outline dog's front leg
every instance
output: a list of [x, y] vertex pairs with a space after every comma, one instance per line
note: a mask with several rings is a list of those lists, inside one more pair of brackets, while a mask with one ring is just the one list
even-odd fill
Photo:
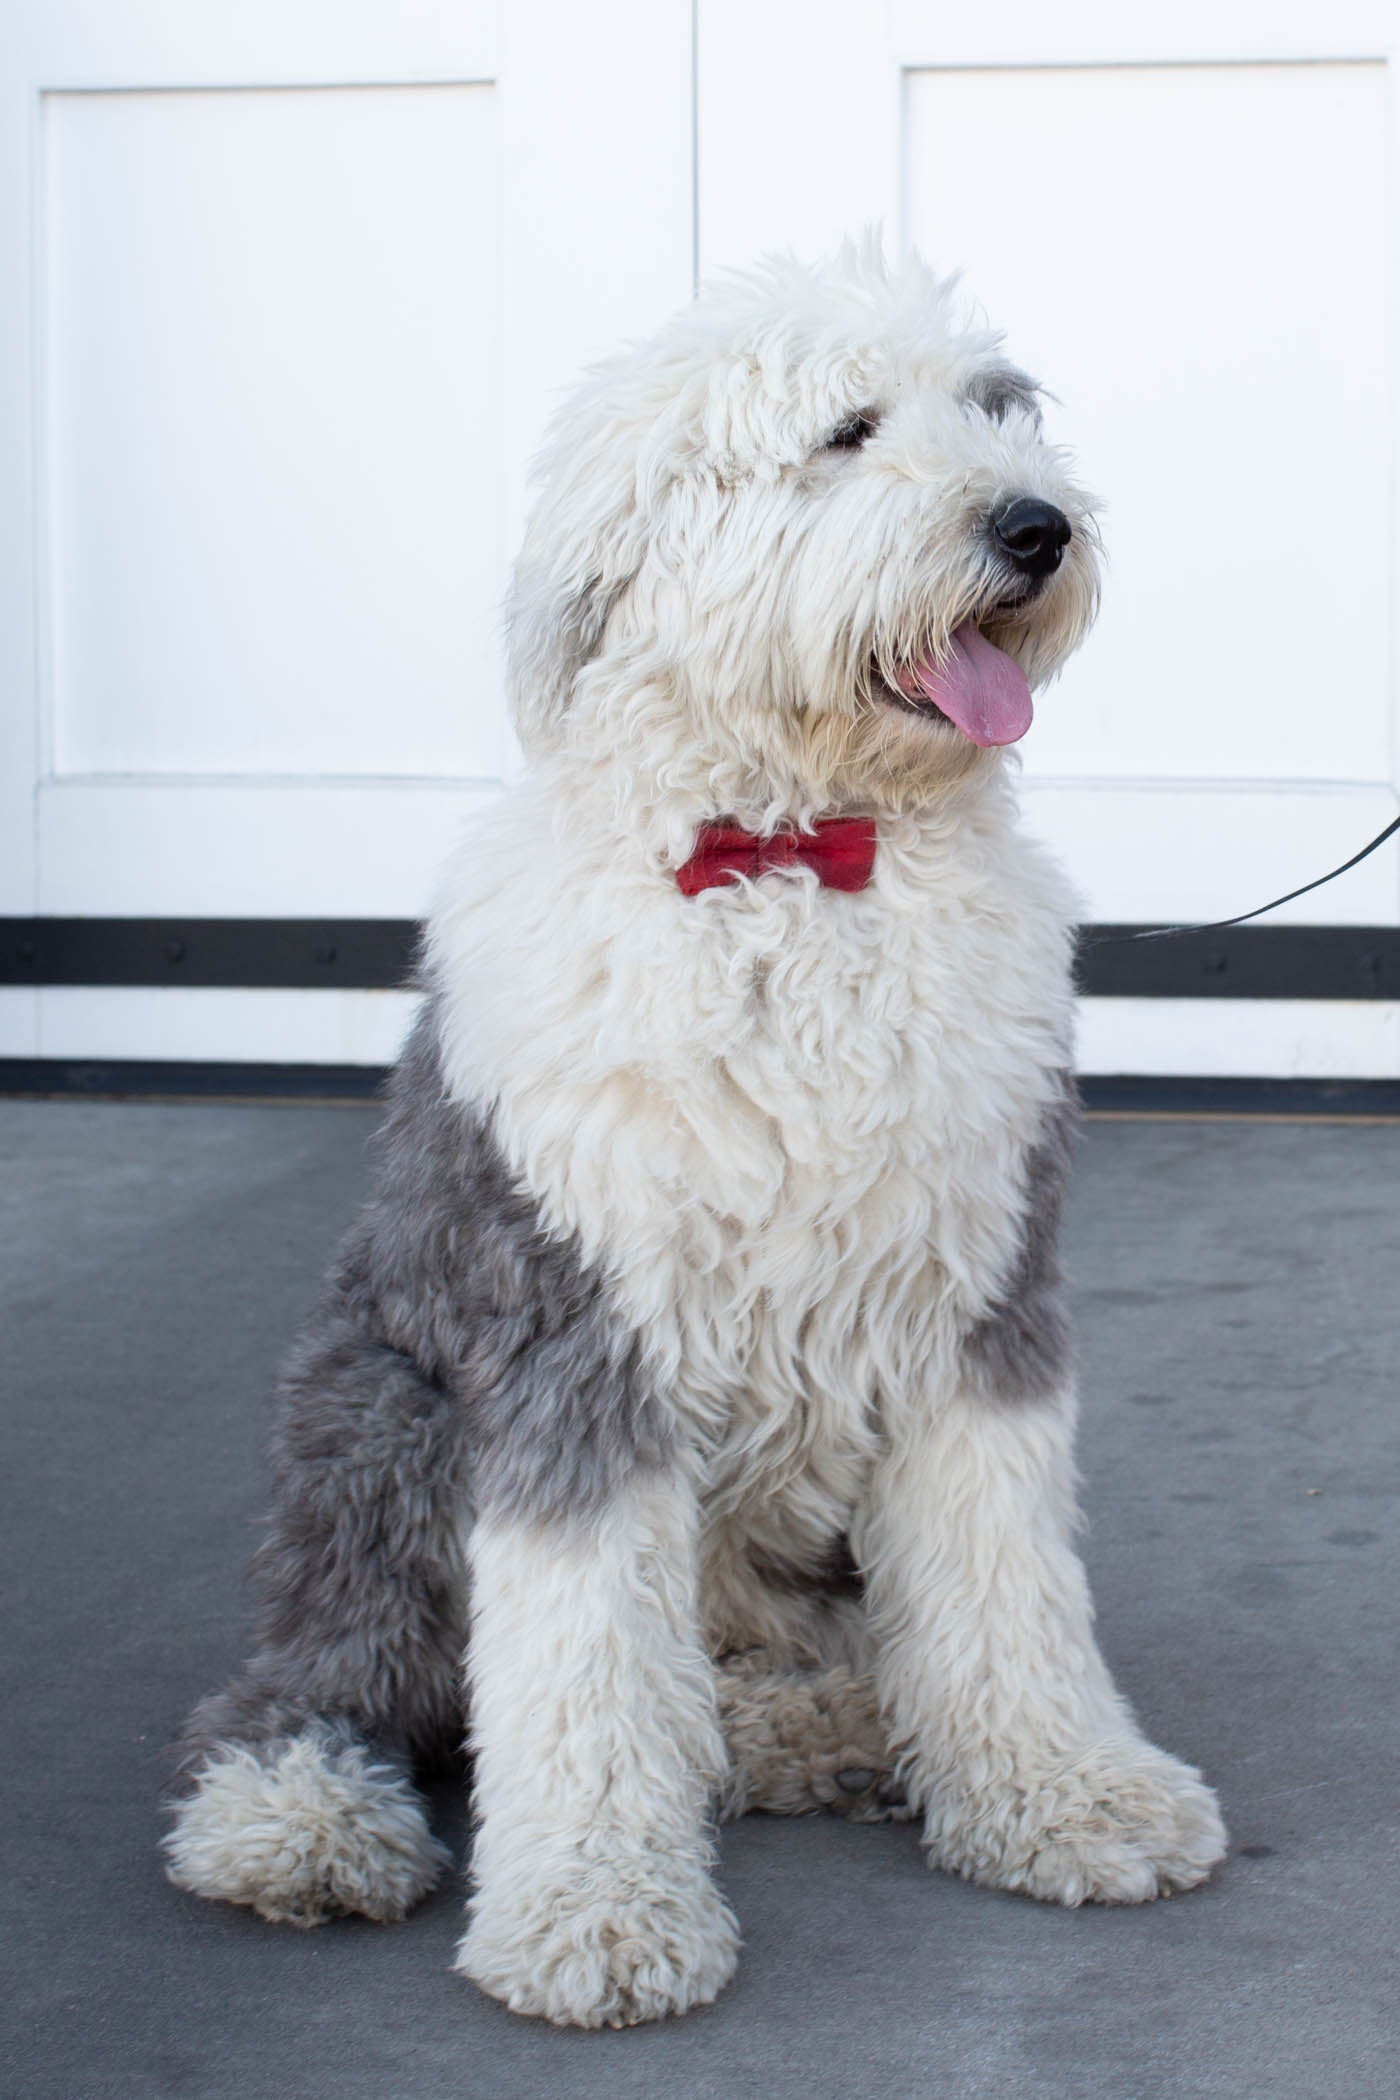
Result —
[[711, 1881], [710, 1802], [718, 1790], [724, 1762], [713, 1674], [697, 1633], [696, 1497], [684, 1477], [661, 1470], [635, 1473], [595, 1514], [551, 1522], [483, 1512], [471, 1534], [472, 1620], [468, 1673], [476, 1794], [475, 1891], [456, 1966], [515, 2011], [588, 2027], [628, 2025], [709, 2002], [733, 1973], [739, 1942], [734, 1918]]
[[931, 1862], [981, 1883], [1073, 1905], [1083, 1901], [1136, 1902], [1200, 1882], [1224, 1851], [1225, 1833], [1214, 1797], [1197, 1772], [1148, 1743], [1113, 1684], [1094, 1640], [1088, 1582], [1073, 1547], [1072, 1396], [1066, 1392], [1011, 1399], [970, 1378], [892, 1424], [889, 1452], [878, 1466], [855, 1542], [867, 1579], [877, 1645], [877, 1683], [902, 1756], [901, 1776], [923, 1820]]

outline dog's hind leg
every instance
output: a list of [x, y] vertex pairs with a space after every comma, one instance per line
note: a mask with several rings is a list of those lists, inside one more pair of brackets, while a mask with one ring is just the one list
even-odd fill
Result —
[[775, 1814], [803, 1814], [825, 1809], [862, 1822], [903, 1819], [903, 1794], [894, 1777], [894, 1758], [875, 1697], [871, 1643], [861, 1580], [844, 1535], [795, 1554], [780, 1553], [772, 1540], [760, 1551], [743, 1523], [715, 1528], [708, 1535], [704, 1579], [707, 1639], [717, 1662], [719, 1711], [729, 1757], [729, 1772], [719, 1811], [728, 1820], [752, 1810]]
[[754, 1809], [775, 1814], [803, 1814], [824, 1808], [858, 1821], [903, 1820], [909, 1813], [896, 1778], [888, 1730], [878, 1708], [873, 1678], [839, 1662], [823, 1668], [784, 1667], [780, 1659], [761, 1649], [723, 1659], [718, 1672], [719, 1713], [731, 1764], [720, 1812], [729, 1819]]
[[169, 1878], [189, 1891], [250, 1906], [269, 1919], [311, 1926], [340, 1911], [387, 1921], [404, 1915], [440, 1877], [449, 1855], [432, 1836], [411, 1775], [414, 1757], [461, 1738], [457, 1675], [465, 1637], [465, 1579], [461, 1564], [459, 1408], [382, 1337], [351, 1253], [343, 1264], [285, 1379], [274, 1449], [276, 1507], [253, 1568], [262, 1603], [259, 1646], [241, 1679], [194, 1710], [183, 1735], [181, 1761], [184, 1791], [166, 1847]]

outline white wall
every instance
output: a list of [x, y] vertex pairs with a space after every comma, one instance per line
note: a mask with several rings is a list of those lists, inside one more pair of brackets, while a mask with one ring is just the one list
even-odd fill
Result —
[[[966, 277], [1021, 359], [1059, 395], [1055, 424], [1105, 497], [1111, 580], [1100, 629], [1041, 711], [1026, 763], [1029, 812], [1071, 863], [1094, 919], [1208, 918], [1247, 908], [1344, 858], [1397, 809], [1394, 245], [1394, 9], [1370, 1], [1178, 4], [1168, 18], [1089, 0], [961, 13], [929, 0], [615, 0], [435, 0], [122, 0], [13, 0], [0, 29], [0, 309], [0, 433], [13, 466], [0, 491], [0, 912], [149, 916], [416, 916], [461, 813], [511, 770], [493, 615], [523, 509], [524, 465], [552, 396], [585, 359], [671, 310], [705, 269], [782, 242], [815, 251], [870, 217]], [[407, 1008], [400, 994], [104, 991], [0, 991], [0, 1055], [377, 1061], [391, 1054]], [[1400, 1075], [1400, 1008], [1097, 1000], [1085, 1012], [1086, 1070]], [[1393, 847], [1287, 914], [1296, 920], [1400, 923], [1400, 853]]]

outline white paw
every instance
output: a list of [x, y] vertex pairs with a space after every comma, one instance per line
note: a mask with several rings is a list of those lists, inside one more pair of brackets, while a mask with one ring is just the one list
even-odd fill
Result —
[[478, 1892], [454, 1966], [514, 2012], [587, 2028], [624, 2027], [711, 2003], [735, 1971], [739, 1940], [735, 1918], [707, 1876], [699, 1869], [680, 1878], [652, 1864], [621, 1866], [607, 1874], [614, 1890], [600, 1893], [600, 1868], [579, 1860], [579, 1887]]
[[355, 1912], [384, 1923], [403, 1917], [437, 1882], [451, 1855], [430, 1833], [420, 1800], [410, 1782], [356, 1743], [336, 1743], [321, 1731], [253, 1748], [229, 1744], [201, 1768], [193, 1794], [180, 1804], [174, 1829], [164, 1841], [168, 1876], [177, 1886], [199, 1895], [249, 1906], [266, 1919], [311, 1927], [338, 1913]]
[[1215, 1796], [1196, 1770], [1148, 1744], [1131, 1739], [1099, 1744], [1062, 1766], [1002, 1779], [973, 1795], [934, 1803], [926, 1820], [925, 1839], [932, 1863], [977, 1882], [1073, 1907], [1085, 1902], [1138, 1903], [1200, 1884], [1224, 1855], [1228, 1838]]

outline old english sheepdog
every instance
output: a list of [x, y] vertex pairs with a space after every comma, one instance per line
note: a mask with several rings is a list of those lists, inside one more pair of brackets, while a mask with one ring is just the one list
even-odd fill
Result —
[[168, 1866], [178, 1886], [307, 1926], [338, 1910], [400, 1918], [448, 1865], [414, 1785], [415, 1761], [466, 1731], [475, 1764], [474, 1883], [459, 1969], [516, 2011], [586, 2026], [634, 2023], [709, 2002], [734, 1971], [739, 1932], [711, 1875], [714, 1817], [754, 1808], [916, 1815], [933, 1866], [1060, 1904], [1142, 1901], [1201, 1882], [1224, 1851], [1224, 1826], [1201, 1775], [1146, 1741], [1096, 1649], [1086, 1580], [1074, 1547], [1073, 1374], [1054, 1243], [1070, 1142], [1073, 895], [1018, 822], [1006, 751], [1031, 725], [1032, 696], [1085, 634], [1097, 600], [1097, 540], [1086, 497], [1042, 431], [1035, 386], [922, 264], [888, 268], [867, 243], [818, 272], [784, 259], [709, 291], [650, 342], [596, 369], [555, 421], [509, 603], [510, 687], [530, 771], [462, 848], [428, 928], [423, 1011], [391, 1084], [377, 1183], [285, 1373], [275, 1445], [275, 1511], [257, 1556], [261, 1641], [243, 1676], [191, 1716]]

